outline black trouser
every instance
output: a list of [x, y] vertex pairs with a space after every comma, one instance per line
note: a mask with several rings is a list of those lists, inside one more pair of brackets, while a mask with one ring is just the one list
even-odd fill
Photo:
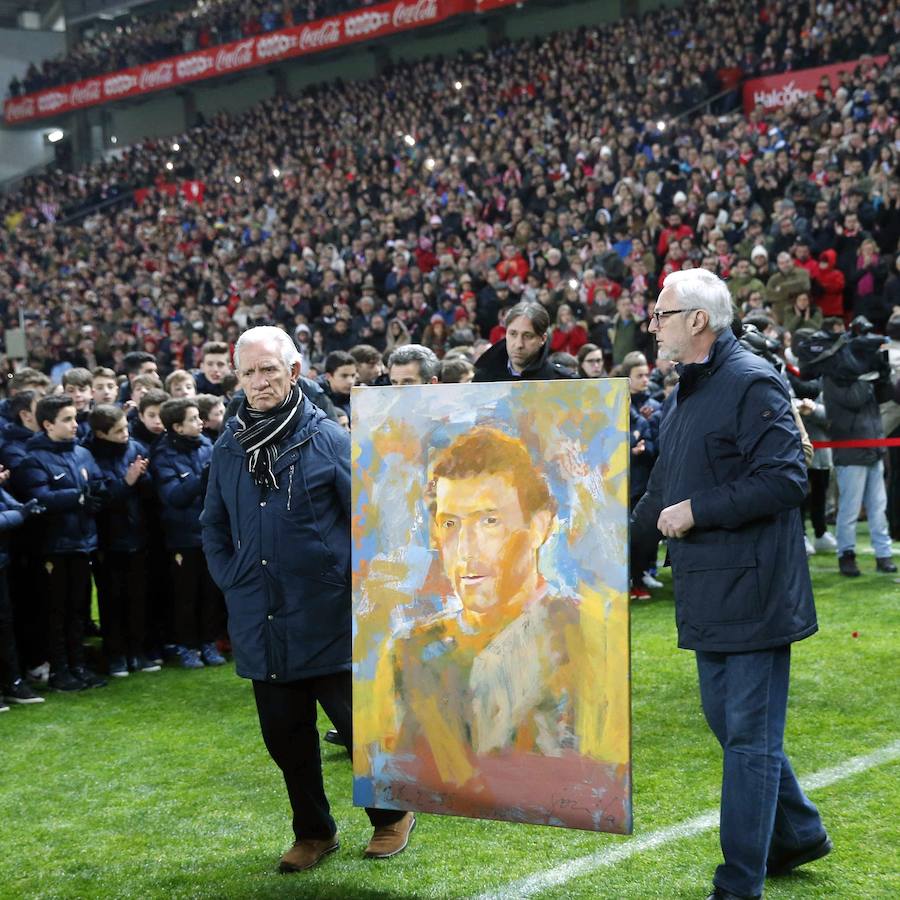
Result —
[[148, 573], [146, 550], [133, 552], [104, 551], [95, 557], [95, 578], [98, 590], [98, 600], [103, 633], [103, 647], [108, 660], [117, 657], [133, 657], [142, 655], [144, 651]]
[[808, 473], [809, 492], [808, 499], [808, 506], [810, 518], [816, 538], [821, 537], [827, 531], [826, 512], [827, 493], [830, 479], [830, 470], [809, 468]]
[[[327, 839], [336, 832], [323, 782], [317, 721], [317, 700], [333, 723], [343, 743], [352, 748], [352, 681], [350, 671], [285, 683], [252, 681], [262, 735], [270, 756], [283, 773], [293, 813], [293, 828], [296, 839]], [[365, 808], [373, 826], [390, 825], [406, 815], [402, 811]]]
[[[630, 581], [632, 585], [641, 586], [643, 574], [656, 565], [659, 539], [663, 536], [657, 531], [654, 537], [643, 541], [630, 539]], [[643, 494], [630, 498], [629, 508], [632, 512]]]
[[16, 649], [13, 622], [13, 610], [7, 582], [6, 569], [2, 568], [0, 572], [0, 687], [10, 685], [21, 677]]
[[19, 552], [20, 544], [14, 542], [11, 566], [6, 570], [12, 599], [15, 636], [20, 661], [30, 670], [45, 662], [48, 658], [47, 639], [45, 574], [40, 559], [25, 552]]
[[79, 667], [84, 665], [84, 652], [82, 644], [84, 623], [83, 616], [83, 597], [90, 584], [90, 562], [87, 554], [52, 554], [42, 558], [47, 587], [46, 597], [49, 656], [51, 672], [60, 672], [69, 667]]
[[209, 574], [207, 564], [201, 548], [186, 548], [168, 551], [174, 591], [174, 625], [176, 642], [196, 650], [203, 644], [212, 642], [224, 632], [223, 619], [224, 601], [222, 595]]

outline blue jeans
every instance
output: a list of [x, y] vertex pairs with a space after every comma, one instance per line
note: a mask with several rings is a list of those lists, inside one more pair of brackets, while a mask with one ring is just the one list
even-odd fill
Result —
[[839, 495], [836, 522], [836, 537], [839, 555], [856, 547], [856, 528], [862, 503], [865, 502], [872, 544], [876, 558], [889, 558], [892, 554], [891, 541], [886, 518], [887, 499], [884, 476], [884, 464], [881, 459], [875, 464], [864, 466], [835, 466]]
[[708, 724], [724, 750], [720, 821], [720, 842], [725, 862], [717, 867], [713, 884], [738, 896], [753, 897], [762, 894], [768, 855], [782, 856], [820, 842], [826, 834], [817, 810], [804, 794], [782, 749], [790, 669], [790, 645], [772, 649], [742, 653], [696, 652], [702, 707]]

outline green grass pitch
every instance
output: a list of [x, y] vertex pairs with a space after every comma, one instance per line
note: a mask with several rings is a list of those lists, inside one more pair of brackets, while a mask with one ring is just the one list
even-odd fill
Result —
[[[0, 719], [0, 898], [384, 898], [471, 897], [633, 838], [423, 815], [406, 852], [390, 861], [364, 861], [361, 852], [371, 832], [363, 811], [350, 807], [351, 765], [341, 750], [322, 744], [327, 787], [341, 835], [341, 848], [312, 871], [287, 877], [276, 874], [277, 859], [291, 841], [288, 804], [279, 773], [269, 761], [258, 733], [250, 686], [228, 668], [193, 672], [172, 669], [115, 680], [108, 688], [74, 696], [51, 695], [40, 707], [15, 708]], [[860, 553], [862, 579], [840, 578], [834, 555], [811, 558], [821, 633], [795, 646], [786, 747], [801, 777], [885, 747], [900, 739], [900, 581], [875, 573], [871, 551]], [[669, 577], [665, 589], [632, 610], [635, 837], [694, 818], [718, 805], [720, 752], [702, 720], [692, 654], [676, 650]], [[831, 856], [767, 886], [767, 898], [900, 898], [900, 760], [894, 760], [812, 792], [837, 847]], [[714, 829], [633, 856], [540, 893], [548, 898], [705, 898], [720, 854]]]

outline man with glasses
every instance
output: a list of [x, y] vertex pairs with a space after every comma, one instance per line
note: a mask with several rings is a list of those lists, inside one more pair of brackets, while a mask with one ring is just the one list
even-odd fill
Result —
[[766, 875], [779, 875], [827, 854], [832, 847], [815, 806], [804, 796], [783, 750], [791, 644], [816, 632], [817, 626], [800, 512], [807, 485], [803, 454], [787, 390], [771, 366], [741, 347], [731, 331], [732, 301], [726, 284], [704, 268], [674, 272], [666, 278], [649, 328], [657, 340], [659, 357], [679, 363], [680, 377], [671, 410], [661, 425], [659, 458], [644, 495], [632, 515], [633, 535], [646, 540], [656, 526], [668, 540], [668, 554], [673, 569], [679, 646], [696, 652], [703, 713], [724, 751], [720, 835], [724, 861], [715, 872], [712, 900], [760, 897]]

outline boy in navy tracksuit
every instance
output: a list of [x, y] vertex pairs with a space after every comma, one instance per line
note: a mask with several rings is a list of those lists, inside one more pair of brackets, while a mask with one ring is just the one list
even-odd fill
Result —
[[83, 368], [71, 368], [62, 375], [62, 385], [65, 393], [75, 405], [76, 411], [76, 419], [78, 424], [77, 439], [79, 443], [85, 444], [89, 441], [91, 436], [89, 423], [88, 419], [92, 400], [92, 383], [93, 377], [89, 369]]
[[[13, 611], [7, 582], [6, 571], [9, 562], [8, 535], [12, 530], [20, 528], [30, 516], [43, 511], [36, 499], [22, 505], [0, 487], [0, 712], [8, 709], [7, 703], [30, 704], [43, 702], [43, 698], [32, 691], [22, 678], [20, 669], [13, 624]], [[4, 482], [10, 473], [4, 468], [0, 475], [0, 482]]]
[[185, 668], [201, 668], [206, 665], [222, 665], [225, 661], [213, 643], [222, 630], [224, 603], [222, 596], [209, 575], [201, 543], [200, 515], [202, 511], [207, 473], [212, 453], [212, 444], [202, 433], [202, 423], [195, 398], [178, 398], [163, 403], [160, 412], [166, 432], [153, 449], [151, 460], [152, 474], [161, 505], [161, 515], [174, 587], [174, 628], [182, 663]]
[[105, 653], [111, 677], [126, 677], [130, 671], [159, 672], [160, 666], [145, 657], [148, 567], [147, 562], [147, 531], [141, 492], [151, 488], [148, 474], [149, 453], [143, 445], [130, 438], [125, 412], [119, 406], [104, 404], [95, 407], [89, 416], [93, 437], [89, 447], [104, 478], [110, 496], [105, 507], [97, 516], [98, 548], [95, 570]]
[[43, 398], [38, 402], [35, 415], [43, 431], [28, 441], [17, 482], [27, 497], [36, 499], [47, 511], [42, 518], [41, 562], [45, 577], [45, 597], [50, 666], [50, 687], [60, 691], [77, 691], [89, 687], [103, 686], [107, 683], [85, 667], [81, 604], [90, 584], [90, 556], [97, 548], [97, 534], [94, 516], [102, 505], [102, 476], [90, 452], [76, 441], [78, 426], [75, 407], [70, 397], [57, 395]]

